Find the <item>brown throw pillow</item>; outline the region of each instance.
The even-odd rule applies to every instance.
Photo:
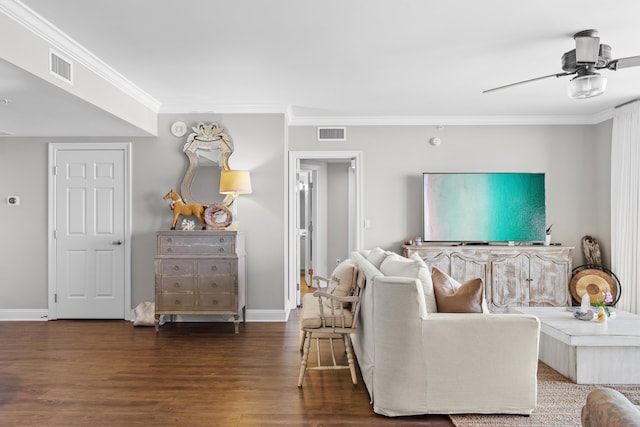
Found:
[[[482,302],[484,298],[484,281],[480,278],[473,279],[461,284],[436,267],[432,267],[432,278],[437,308],[438,312],[455,313],[483,313]]]
[[[351,259],[346,259],[339,264],[332,273],[328,287],[327,292],[336,296],[344,297],[352,295],[354,281],[356,280],[357,266]],[[330,308],[332,305],[337,308],[341,306],[341,302],[325,299],[325,305]]]

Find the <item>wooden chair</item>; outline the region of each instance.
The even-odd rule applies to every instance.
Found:
[[[304,296],[300,319],[302,333],[301,346],[302,356],[298,383],[298,387],[302,387],[306,370],[350,369],[353,384],[357,384],[357,377],[350,335],[355,332],[360,303],[360,293],[365,284],[364,274],[355,264],[351,264],[353,275],[348,290],[344,289],[345,281],[344,277],[341,283],[336,283],[335,274],[331,280],[320,276],[314,276],[319,290]],[[334,339],[341,339],[344,343],[348,365],[338,365],[334,348]],[[329,342],[331,353],[332,365],[321,365],[320,346],[321,340]],[[312,338],[316,340],[316,346],[318,362],[317,366],[307,367],[310,346]],[[328,286],[322,287],[319,282],[325,282]],[[339,288],[341,284],[343,288],[341,293]]]

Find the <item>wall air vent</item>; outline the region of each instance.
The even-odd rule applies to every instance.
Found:
[[[58,53],[50,49],[49,54],[49,62],[50,66],[49,70],[51,74],[73,85],[73,63]]]
[[[346,141],[346,127],[317,127],[317,141]]]

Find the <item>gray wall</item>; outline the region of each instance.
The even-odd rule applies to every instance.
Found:
[[[608,266],[610,239],[610,164],[611,120],[597,125],[565,126],[448,126],[441,132],[430,126],[349,126],[348,142],[316,142],[316,127],[285,127],[285,117],[280,114],[233,114],[229,115],[159,115],[159,137],[108,139],[112,141],[132,141],[133,175],[132,304],[153,297],[153,258],[155,251],[155,231],[169,227],[171,216],[167,202],[161,199],[170,187],[178,188],[188,161],[181,150],[184,139],[175,138],[169,132],[170,124],[177,119],[193,125],[200,121],[220,121],[236,144],[230,163],[233,168],[252,170],[253,195],[241,196],[238,211],[241,229],[246,233],[248,260],[248,310],[280,310],[284,308],[286,217],[285,203],[286,150],[361,150],[364,154],[364,216],[371,221],[371,228],[363,230],[365,249],[377,246],[396,251],[407,237],[421,235],[421,173],[425,171],[520,171],[543,172],[547,174],[547,221],[554,224],[553,241],[576,247],[574,265],[583,265],[581,238],[587,234],[598,237]],[[47,309],[47,142],[105,141],[97,138],[1,138],[0,145],[0,253],[2,276],[0,284],[0,309]],[[21,195],[22,205],[10,208],[5,201],[8,195]],[[433,135],[442,138],[442,146],[434,147],[427,142]]]
[[[132,242],[132,302],[134,306],[141,300],[153,300],[155,237],[156,230],[170,228],[172,215],[167,201],[162,199],[170,188],[178,189],[188,162],[181,149],[187,137],[177,138],[170,133],[170,124],[179,119],[192,126],[199,121],[217,121],[225,126],[235,145],[235,151],[230,159],[230,167],[251,170],[253,191],[251,195],[240,196],[238,209],[241,231],[245,232],[248,260],[248,308],[256,310],[282,310],[284,302],[285,169],[285,133],[283,114],[240,115],[160,115],[158,136],[145,138],[50,138],[2,138],[0,142],[0,235],[6,244],[0,245],[0,257],[3,274],[0,289],[0,309],[47,309],[47,240],[48,142],[132,141],[132,197],[133,201]],[[21,195],[21,206],[9,207],[6,202],[7,195]]]
[[[575,247],[574,266],[583,265],[581,238],[587,234],[597,237],[606,254],[610,243],[609,192],[611,120],[597,125],[555,126],[446,126],[442,131],[433,126],[361,126],[348,127],[348,142],[316,142],[316,127],[290,127],[289,132],[289,149],[294,150],[362,150],[364,169],[364,218],[370,220],[371,228],[363,230],[363,244],[365,248],[379,246],[389,250],[400,251],[403,241],[408,238],[421,235],[421,174],[428,171],[445,172],[546,172],[547,202],[547,223],[554,223],[552,241]],[[435,147],[429,144],[429,139],[436,136],[442,139],[442,145]]]
[[[328,163],[327,168],[327,186],[329,202],[327,213],[328,226],[327,229],[327,263],[328,265],[327,274],[331,272],[336,266],[336,260],[343,260],[349,257],[348,238],[348,208],[349,204],[348,195],[348,173],[349,163]]]

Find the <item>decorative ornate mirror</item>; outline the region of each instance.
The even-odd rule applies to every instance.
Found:
[[[224,127],[216,122],[208,123],[200,122],[197,126],[192,128],[193,132],[189,136],[182,150],[189,159],[189,164],[182,181],[181,188],[181,196],[189,204],[196,203],[205,205],[218,204],[229,207],[234,199],[232,195],[223,196],[218,193],[221,170],[230,170],[228,160],[234,150],[233,143],[230,137],[223,132]]]

